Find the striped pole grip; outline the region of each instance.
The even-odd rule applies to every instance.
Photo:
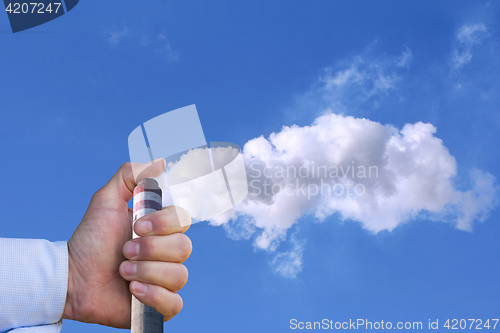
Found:
[[[133,224],[137,220],[148,214],[162,209],[162,192],[155,179],[145,178],[140,180],[134,190],[133,201]],[[163,315],[158,312],[152,307],[145,305],[140,302],[132,295],[131,326],[131,333],[163,333]],[[133,231],[133,239],[138,237]]]

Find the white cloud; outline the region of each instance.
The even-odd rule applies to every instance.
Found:
[[[416,218],[422,218],[449,223],[461,230],[471,231],[476,223],[483,222],[498,202],[498,188],[495,178],[489,173],[475,169],[470,172],[470,187],[465,189],[456,187],[457,163],[441,139],[436,136],[437,128],[431,124],[421,122],[406,124],[400,129],[367,119],[343,115],[338,112],[366,105],[366,102],[377,102],[386,96],[397,91],[402,77],[401,70],[408,67],[413,57],[411,50],[407,49],[399,56],[387,59],[356,57],[343,67],[327,68],[319,80],[304,97],[302,106],[310,112],[325,111],[308,126],[284,126],[279,132],[273,133],[267,138],[261,136],[248,141],[242,149],[249,182],[248,198],[234,209],[211,220],[211,225],[223,225],[229,237],[236,239],[253,239],[255,250],[264,250],[274,255],[271,265],[274,272],[293,279],[303,268],[304,241],[298,241],[295,234],[290,237],[289,231],[304,216],[312,217],[318,221],[326,221],[337,215],[343,220],[359,223],[363,228],[373,233],[392,230]],[[476,35],[481,28],[462,29],[458,36],[468,43],[478,43]],[[276,253],[281,243],[289,236],[290,251]]]
[[[291,236],[290,244],[292,244],[292,248],[288,251],[276,254],[274,258],[271,262],[271,266],[273,267],[273,271],[287,278],[294,278],[302,271],[303,261],[303,253],[305,244],[305,240],[298,240],[296,235],[298,230]]]
[[[168,38],[164,33],[154,34],[147,30],[148,29],[132,33],[128,27],[111,31],[106,33],[106,40],[112,47],[122,43],[126,40],[141,46],[144,48],[150,48],[155,54],[169,62],[177,62],[180,58],[180,51],[173,48]]]
[[[490,210],[498,204],[497,189],[491,185],[495,182],[495,178],[490,174],[480,170],[474,169],[471,173],[471,177],[473,181],[473,187],[471,190],[464,192],[461,198],[460,207],[456,227],[463,230],[471,231],[473,227],[473,221],[483,222],[487,218]]]
[[[477,23],[475,24],[466,24],[459,28],[456,38],[462,43],[468,45],[472,45],[481,43],[482,39],[488,36],[487,30],[486,26],[482,23]]]
[[[323,109],[327,107],[334,107],[336,111],[341,112],[347,111],[352,112],[357,108],[366,109],[372,107],[378,108],[383,99],[393,93],[398,91],[403,76],[409,67],[413,58],[412,51],[408,47],[398,56],[375,57],[372,53],[373,43],[360,55],[352,58],[348,62],[325,68],[318,80],[309,91],[297,98],[297,103],[300,109]]]
[[[413,55],[410,49],[407,47],[405,51],[402,54],[396,61],[396,65],[400,67],[404,67],[408,68],[410,64],[413,59]]]
[[[478,23],[474,24],[466,24],[459,28],[456,36],[457,46],[453,49],[451,59],[451,64],[452,74],[456,73],[456,72],[462,68],[467,64],[471,62],[472,58],[472,50],[473,46],[481,44],[483,40],[489,36],[487,28],[483,23]]]
[[[396,88],[401,78],[394,71],[388,70],[387,66],[381,63],[375,63],[367,62],[361,57],[357,57],[350,67],[341,71],[334,71],[333,68],[326,68],[324,76],[319,79],[323,84],[323,92],[328,95],[331,96],[340,91],[346,92],[358,88],[362,89],[366,92],[359,98],[367,99],[375,95],[383,95]]]
[[[243,149],[250,188],[248,198],[234,210],[211,222],[216,225],[224,224],[233,239],[254,237],[254,247],[272,252],[276,250],[281,241],[285,240],[287,232],[303,215],[312,215],[321,221],[339,212],[342,219],[358,222],[366,229],[374,233],[385,230],[389,231],[421,214],[425,214],[436,220],[446,221],[463,230],[471,230],[475,222],[483,221],[491,209],[497,204],[497,189],[493,175],[475,169],[471,174],[472,188],[463,192],[454,186],[454,178],[457,173],[457,162],[441,140],[435,136],[436,129],[433,125],[424,123],[406,124],[401,130],[366,119],[350,117],[328,112],[317,118],[310,127],[284,126],[280,132],[272,133],[269,138],[259,137],[247,142]],[[286,276],[295,276],[300,270],[301,264],[302,246],[295,244],[293,251],[278,254],[273,262],[274,270]],[[239,219],[244,219],[244,224],[237,227]]]
[[[180,57],[180,53],[178,50],[174,50],[166,36],[163,34],[159,34],[158,37],[158,41],[156,51],[156,53],[160,55],[166,60],[169,62],[173,62],[178,61]]]
[[[114,31],[109,32],[108,35],[107,40],[109,44],[113,46],[119,44],[123,39],[129,35],[129,30],[127,27],[123,27],[125,28]]]

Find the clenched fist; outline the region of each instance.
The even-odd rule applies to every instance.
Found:
[[[122,328],[130,328],[131,293],[141,302],[154,308],[164,316],[164,320],[169,320],[182,309],[182,299],[177,293],[186,283],[188,276],[187,268],[182,263],[190,256],[192,248],[191,241],[184,233],[189,227],[191,220],[189,214],[181,208],[171,206],[145,216],[134,223],[134,231],[141,237],[131,240],[132,230],[132,210],[128,208],[136,182],[142,178],[158,176],[165,168],[165,160],[161,159],[151,164],[124,164],[104,187],[94,194],[84,217],[68,243],[69,257],[69,270],[68,293],[63,318]],[[141,175],[134,180],[134,172]]]

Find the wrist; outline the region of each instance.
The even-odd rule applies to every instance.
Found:
[[[68,244],[68,279],[67,292],[65,304],[63,313],[62,318],[63,319],[77,320],[75,313],[77,301],[76,291],[77,291],[75,279],[76,273],[76,268],[74,264],[74,260],[72,260],[72,251],[71,246],[69,241]]]

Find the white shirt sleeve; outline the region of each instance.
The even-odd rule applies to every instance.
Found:
[[[66,299],[68,279],[68,255],[67,242],[50,242],[46,240],[32,239],[16,239],[0,238],[0,332],[21,333],[33,332],[40,333],[57,333],[61,331],[62,323],[61,319]]]

